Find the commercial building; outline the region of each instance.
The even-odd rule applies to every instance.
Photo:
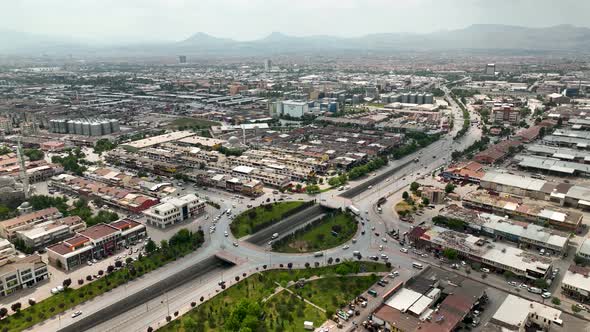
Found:
[[[519,167],[531,170],[539,171],[566,176],[590,176],[590,164],[585,164],[537,156],[523,155],[518,155],[514,158],[518,163]]]
[[[479,152],[474,156],[474,160],[482,164],[494,164],[503,160],[511,153],[517,151],[522,144],[521,142],[512,140],[505,140],[490,146],[483,151]]]
[[[391,291],[383,296],[383,303],[371,315],[373,326],[386,331],[407,332],[446,332],[455,331],[463,320],[486,296],[484,289],[480,284],[467,279],[457,280],[457,284],[446,283],[428,268],[426,270],[408,280],[405,284],[401,283]]]
[[[263,187],[262,182],[255,180],[250,180],[229,176],[231,175],[219,174],[213,171],[196,170],[186,175],[193,181],[201,185],[219,188],[253,197],[257,197],[263,194]]]
[[[17,253],[15,248],[13,244],[7,240],[5,239],[0,239],[0,266],[2,266],[10,262],[10,260],[14,258],[15,257]]]
[[[282,105],[279,107],[281,115],[296,118],[302,118],[305,114],[309,113],[309,107],[307,102],[303,101],[299,101],[287,100],[287,101],[278,102]]]
[[[463,162],[456,164],[451,165],[440,174],[444,179],[450,180],[465,181],[475,183],[480,183],[481,179],[485,173],[483,169],[483,165],[477,162],[473,161],[469,161],[467,162]]]
[[[0,222],[0,236],[4,238],[9,240],[13,240],[16,236],[16,232],[19,231],[31,229],[34,225],[46,222],[47,221],[60,218],[63,216],[56,208],[52,207],[23,215],[11,219],[5,220]]]
[[[561,315],[561,311],[537,302],[527,300],[523,298],[509,294],[501,305],[494,314],[490,321],[491,322],[509,331],[550,331],[552,326],[558,325],[562,325]]]
[[[492,110],[492,121],[495,123],[504,123],[517,124],[520,120],[520,114],[518,109],[514,108],[514,105],[510,104],[495,104]]]
[[[523,199],[507,195],[492,195],[486,192],[480,191],[473,191],[462,198],[464,207],[471,208],[501,215],[507,215],[518,220],[522,220],[543,225],[550,225],[558,229],[570,232],[574,232],[578,230],[582,223],[583,215],[582,213],[564,209],[551,207],[546,204],[538,205],[531,203],[525,203]]]
[[[62,174],[52,178],[48,186],[65,192],[99,201],[105,204],[128,211],[135,213],[139,213],[144,210],[158,203],[158,199],[140,193],[136,193],[132,191],[115,187],[106,183],[99,182],[67,174]]]
[[[34,285],[39,282],[49,278],[47,267],[47,265],[37,253],[23,258],[18,258],[0,267],[0,295],[5,296],[9,295],[20,289],[32,287]]]
[[[463,221],[471,231],[493,238],[495,240],[505,240],[517,243],[522,248],[537,250],[543,249],[558,254],[564,254],[568,248],[569,238],[568,234],[547,228],[534,224],[511,220],[507,218],[460,207],[456,205],[450,205],[440,211],[439,216],[449,219],[453,219]]]
[[[162,228],[162,229],[188,219],[193,218],[201,214],[205,211],[205,202],[201,200],[194,194],[190,194],[180,197],[164,198],[161,203],[142,212],[147,218],[147,223],[155,227]]]
[[[144,225],[129,219],[124,219],[110,224],[98,224],[90,227],[83,231],[76,233],[76,235],[61,242],[47,247],[47,250],[49,263],[63,270],[68,271],[93,259],[98,259],[113,254],[123,246],[136,241],[146,236],[146,229]]]
[[[16,238],[22,240],[24,245],[32,250],[36,250],[47,247],[46,246],[72,236],[75,232],[84,230],[86,226],[85,222],[78,216],[71,216],[67,217],[48,221],[33,225],[29,228],[16,231]]]
[[[586,302],[590,300],[590,268],[586,267],[579,266],[572,264],[564,274],[561,284],[562,291],[567,295],[582,302]]]
[[[495,73],[496,69],[495,64],[491,63],[493,64],[488,64],[486,65],[484,73],[487,75],[495,75]]]
[[[482,238],[469,234],[465,234],[437,226],[433,226],[421,235],[416,244],[419,247],[428,247],[440,253],[446,249],[454,249],[462,259],[473,261],[488,267],[492,270],[500,273],[508,271],[521,278],[525,279],[534,280],[540,278],[546,278],[550,273],[552,265],[552,259],[542,256],[534,254],[497,242],[492,242]]]

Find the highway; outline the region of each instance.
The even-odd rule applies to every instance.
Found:
[[[141,291],[170,276],[178,274],[196,264],[218,254],[233,258],[236,265],[225,269],[218,269],[203,276],[186,280],[182,285],[152,298],[138,306],[130,307],[104,322],[93,327],[88,331],[145,331],[149,325],[155,328],[165,323],[165,317],[177,311],[182,313],[188,310],[192,301],[199,303],[201,295],[207,300],[222,290],[217,282],[224,279],[230,287],[238,276],[249,275],[265,268],[280,268],[281,263],[285,269],[288,263],[292,263],[294,268],[302,268],[305,263],[326,265],[328,258],[353,259],[352,251],[360,251],[365,259],[372,255],[387,254],[392,265],[411,272],[412,257],[399,252],[400,247],[397,241],[386,237],[385,233],[393,229],[398,230],[402,233],[409,230],[411,225],[400,221],[391,209],[384,209],[382,215],[376,211],[376,201],[383,196],[389,196],[389,204],[399,200],[404,189],[413,181],[425,176],[430,176],[434,170],[449,163],[453,150],[466,148],[481,137],[481,131],[472,125],[466,135],[454,142],[453,137],[463,123],[461,111],[451,98],[451,107],[455,120],[455,127],[452,132],[416,153],[391,162],[371,176],[349,183],[353,191],[348,191],[346,197],[340,192],[333,190],[313,197],[295,194],[296,198],[315,199],[322,204],[334,208],[344,208],[353,203],[360,211],[360,217],[366,220],[365,225],[360,226],[354,241],[348,243],[348,250],[341,247],[325,250],[323,257],[314,257],[314,253],[302,254],[292,254],[270,253],[267,245],[261,246],[234,238],[229,230],[230,219],[226,213],[218,220],[215,233],[208,233],[209,220],[202,225],[206,232],[206,240],[202,248],[124,286],[71,309],[59,316],[34,326],[30,331],[74,331],[78,321]],[[237,214],[246,209],[246,204],[258,205],[273,195],[267,195],[254,201],[231,199],[221,200],[221,211],[230,208]],[[79,309],[84,314],[76,318],[71,318],[71,314]],[[256,239],[255,243],[265,243],[266,239]],[[379,245],[384,245],[384,251],[379,251]],[[412,161],[419,157],[418,163]],[[364,229],[365,235],[360,234]]]

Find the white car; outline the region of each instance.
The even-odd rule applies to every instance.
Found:
[[[490,273],[490,270],[486,268],[481,268],[481,272],[486,273]]]
[[[404,248],[400,248],[400,252],[405,253],[409,252],[408,251],[408,249]]]
[[[551,293],[549,292],[545,292],[541,294],[542,298],[547,299],[551,297]]]
[[[383,251],[383,245],[380,245],[379,247],[379,251]]]
[[[238,243],[237,242],[233,242],[233,246],[238,247]]]
[[[384,242],[387,242],[387,238],[383,237],[381,240]]]
[[[225,237],[228,237],[229,235],[227,231],[225,231],[224,234]]]
[[[56,294],[60,292],[59,291],[57,288],[52,288],[51,291],[52,294]]]
[[[73,318],[75,318],[81,315],[82,315],[82,311],[78,311],[74,312],[71,316]]]
[[[344,250],[349,249],[349,245],[345,245],[341,248]]]
[[[379,255],[381,256],[381,259],[386,260],[388,260],[388,256],[384,254]]]
[[[90,261],[91,260],[87,261],[87,265],[90,266],[91,266],[94,264]]]

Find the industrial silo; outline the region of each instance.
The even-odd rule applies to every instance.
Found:
[[[111,126],[110,121],[106,120],[104,120],[100,122],[101,128],[101,134],[103,135],[107,135],[111,133]]]
[[[102,134],[102,126],[100,122],[89,122],[90,129],[89,130],[89,135],[92,136],[101,136]]]
[[[427,93],[426,95],[425,93],[424,102],[426,104],[433,104],[434,102],[433,98],[433,94],[429,93]]]
[[[414,104],[416,104],[417,98],[417,94],[415,93],[411,93],[409,97],[409,103]]]
[[[67,132],[70,133],[70,134],[75,132],[75,126],[73,121],[68,121],[67,124]]]
[[[75,121],[74,122],[74,133],[78,135],[82,135],[83,130],[82,127],[82,121],[78,120],[77,120]]]
[[[90,134],[90,122],[86,121],[82,122],[82,135],[87,136],[91,135]]]
[[[49,123],[49,131],[55,133],[56,131],[56,120],[50,120]]]
[[[116,133],[120,131],[120,127],[119,122],[120,121],[113,119],[110,120],[111,128],[111,133]]]
[[[401,97],[401,103],[409,103],[410,95],[409,93],[403,93]]]
[[[418,94],[417,96],[416,103],[419,104],[424,104],[424,94],[420,93],[422,94]]]

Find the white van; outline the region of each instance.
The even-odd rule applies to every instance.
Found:
[[[413,262],[412,265],[414,268],[419,269],[423,269],[423,265],[422,264],[417,262]]]

